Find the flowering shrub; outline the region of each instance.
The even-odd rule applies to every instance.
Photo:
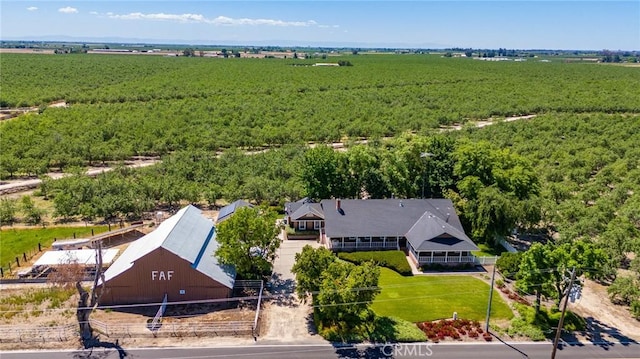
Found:
[[[460,340],[465,336],[472,338],[477,339],[483,332],[478,321],[471,321],[467,319],[458,319],[454,320],[444,320],[432,322],[425,322],[417,323],[418,328],[423,331],[428,339],[437,342],[445,339],[448,337],[456,340]]]

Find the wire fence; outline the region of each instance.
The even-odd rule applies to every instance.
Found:
[[[31,259],[39,253],[42,252],[42,246],[39,242],[37,247],[26,251],[22,253],[22,255],[17,256],[9,262],[0,264],[0,278],[15,278],[18,276],[20,267],[25,265]]]
[[[163,322],[157,323],[153,329],[150,323],[131,323],[109,322],[103,322],[96,320],[90,320],[91,326],[96,332],[106,336],[119,338],[126,337],[194,337],[229,336],[244,336],[253,335],[254,321],[212,321],[188,322]]]
[[[27,326],[5,325],[0,325],[0,342],[38,342],[67,341],[78,337],[78,325],[68,324],[70,325],[52,326]]]

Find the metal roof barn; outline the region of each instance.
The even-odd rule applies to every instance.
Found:
[[[169,302],[225,298],[231,295],[235,279],[235,269],[231,266],[221,265],[214,254],[219,245],[215,239],[216,231],[212,221],[204,217],[199,209],[189,205],[159,225],[155,231],[133,242],[109,268],[105,273],[104,291],[100,305],[143,303],[154,303],[161,302],[166,294]]]

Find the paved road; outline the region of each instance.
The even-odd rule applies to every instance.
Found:
[[[401,346],[382,346],[334,347],[330,345],[252,345],[240,347],[180,348],[124,349],[95,349],[91,351],[51,351],[5,352],[0,353],[1,359],[66,359],[70,358],[103,359],[134,358],[139,359],[194,359],[217,358],[258,358],[275,359],[298,358],[310,359],[341,358],[453,358],[499,359],[504,358],[550,358],[551,343],[530,343],[514,344],[513,348],[505,344],[495,343],[482,343],[408,344]],[[567,346],[557,352],[557,359],[618,358],[640,358],[640,344],[636,343],[626,345],[608,343],[604,345],[590,344]]]

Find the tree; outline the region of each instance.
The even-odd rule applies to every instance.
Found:
[[[337,197],[345,197],[353,194],[354,191],[345,186],[354,184],[348,179],[348,166],[344,165],[347,160],[344,154],[335,152],[332,148],[328,146],[320,145],[307,151],[303,157],[300,176],[305,188],[307,196],[316,200]]]
[[[522,260],[522,252],[518,252],[512,253],[507,252],[502,254],[497,260],[496,263],[497,268],[500,270],[501,274],[507,278],[511,279],[515,279],[516,275],[519,270],[519,267]]]
[[[322,282],[322,273],[338,258],[330,251],[323,247],[315,249],[309,245],[305,245],[300,253],[295,254],[295,263],[291,270],[296,276],[296,291],[300,300],[305,301],[309,294],[315,296],[320,289]]]
[[[534,243],[522,256],[517,277],[516,288],[525,293],[532,293],[536,296],[535,307],[535,312],[539,314],[542,295],[549,295],[551,292],[550,282],[551,278],[549,270],[550,266],[547,255],[547,248],[540,243]]]
[[[634,300],[640,300],[640,280],[633,276],[619,276],[614,281],[607,289],[608,294],[610,299],[613,303],[620,304],[630,305]]]
[[[315,304],[317,317],[320,321],[320,328],[334,327],[339,335],[343,337],[357,332],[360,325],[373,316],[369,307],[375,297],[380,291],[378,284],[380,269],[375,264],[368,262],[357,266],[347,262],[335,261],[329,265],[322,275],[322,280]]]
[[[539,243],[534,243],[527,252],[522,255],[522,259],[519,269],[516,286],[519,290],[529,293],[533,291],[536,295],[536,314],[539,309],[541,295],[554,297],[557,305],[573,284],[578,284],[577,279],[583,275],[589,278],[596,279],[611,275],[611,271],[609,265],[610,261],[602,250],[597,248],[593,244],[582,241],[575,241],[571,243],[565,243],[561,245],[550,243],[543,245]],[[571,270],[576,270],[576,283],[570,283]]]
[[[37,207],[31,197],[31,196],[26,195],[21,197],[21,209],[25,216],[26,222],[30,224],[37,224],[41,223],[43,215],[47,212],[42,209]]]
[[[220,224],[217,229],[218,233],[216,238],[220,245],[215,254],[220,259],[221,263],[235,266],[237,274],[243,278],[258,278],[271,273],[272,263],[276,255],[276,251],[281,244],[278,235],[280,228],[276,227],[267,214],[261,214],[260,208],[241,207],[231,217]]]
[[[16,200],[9,198],[0,198],[0,222],[2,225],[9,224],[13,223],[15,219],[16,209]]]
[[[78,278],[75,283],[75,286],[79,295],[78,306],[76,311],[76,315],[80,329],[81,337],[85,347],[89,347],[92,343],[94,338],[93,333],[93,329],[89,320],[91,314],[97,305],[104,291],[98,288],[98,284],[107,282],[106,281],[104,276],[101,241],[98,241],[95,251],[96,261],[95,272],[92,286],[89,292],[82,286],[82,279]]]

